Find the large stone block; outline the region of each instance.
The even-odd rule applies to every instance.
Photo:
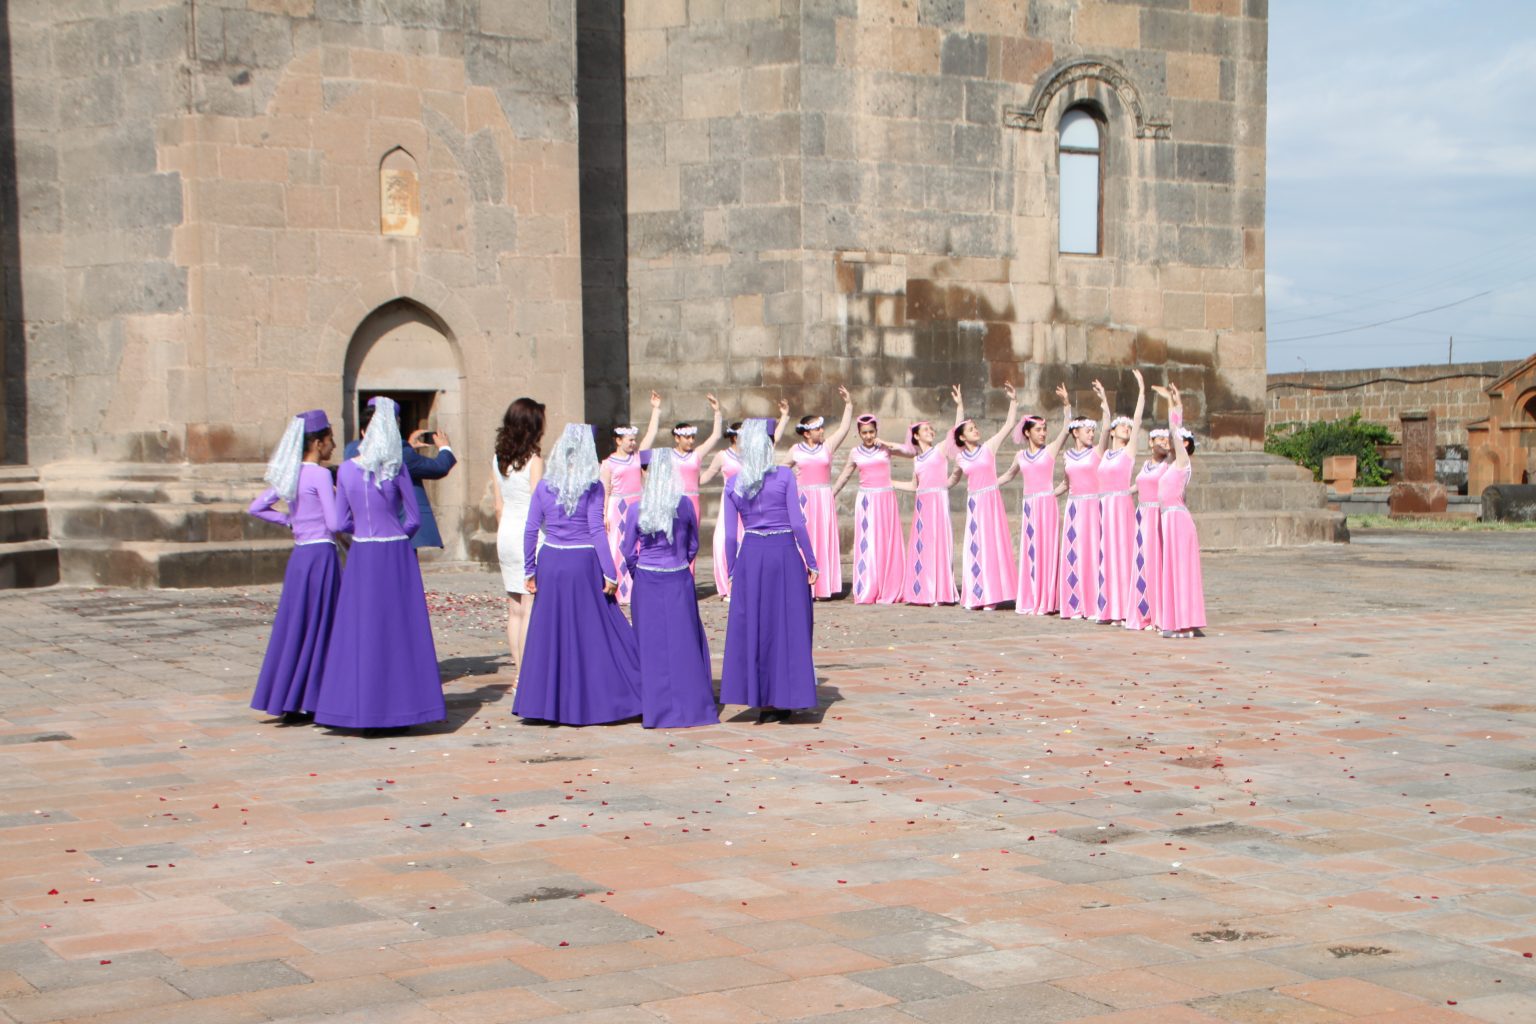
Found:
[[[941,72],[946,75],[981,78],[986,76],[988,63],[988,44],[986,36],[952,32],[944,37],[941,49]]]
[[[799,247],[799,212],[793,207],[784,206],[733,210],[728,213],[729,234],[731,247],[738,251],[765,251],[791,249]]]

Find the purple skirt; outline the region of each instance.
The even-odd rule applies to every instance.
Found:
[[[708,641],[700,620],[693,574],[685,567],[676,571],[657,571],[640,566],[635,569],[631,610],[638,643],[643,726],[647,728],[672,728],[719,724],[719,712],[714,695]]]
[[[804,563],[791,533],[767,535],[746,533],[733,568],[721,689],[722,703],[784,709],[816,708],[816,678],[812,655],[813,607]]]
[[[297,544],[291,553],[268,646],[250,706],[274,716],[313,710],[320,692],[325,658],[334,620],[342,573],[335,543]]]
[[[443,720],[446,714],[434,643],[416,553],[405,538],[385,542],[357,541],[350,545],[318,701],[314,709],[316,723],[343,728],[393,728]]]
[[[539,553],[534,598],[513,713],[521,717],[574,725],[607,723],[638,717],[641,713],[638,654],[634,632],[614,599],[603,594],[603,574],[594,548],[557,548],[546,544]]]

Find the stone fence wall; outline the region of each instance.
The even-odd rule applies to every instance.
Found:
[[[1485,417],[1489,410],[1484,388],[1514,367],[1514,361],[1489,362],[1272,374],[1267,377],[1267,422],[1271,424],[1343,419],[1358,411],[1365,420],[1384,424],[1397,435],[1401,413],[1413,410],[1433,410],[1437,423],[1436,448],[1463,447],[1467,444],[1466,423]]]

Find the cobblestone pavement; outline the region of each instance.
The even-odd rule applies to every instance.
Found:
[[[823,712],[786,725],[762,725],[731,707],[718,727],[650,733],[633,724],[577,730],[522,725],[511,717],[499,595],[492,574],[445,566],[427,575],[452,718],[444,727],[377,739],[274,724],[246,707],[277,591],[133,592],[61,589],[0,595],[0,1020],[174,1023],[321,1019],[365,1022],[837,1022],[1427,1022],[1536,1020],[1536,695],[1533,690],[1536,534],[1369,534],[1350,546],[1207,556],[1212,635],[1193,642],[999,613],[818,606]],[[717,655],[724,614],[713,599],[704,604]]]

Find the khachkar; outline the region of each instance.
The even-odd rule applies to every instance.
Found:
[[[1263,438],[1266,4],[976,0],[807,0],[785,15],[775,3],[707,4],[638,0],[626,8],[631,393],[709,386],[728,408],[766,414],[771,397],[784,393],[801,406],[835,411],[834,385],[876,389],[868,410],[893,418],[938,416],[950,382],[975,390],[1012,379],[1026,408],[1041,408],[1061,380],[1083,401],[1095,376],[1114,394],[1133,394],[1132,364],[1183,386],[1191,423],[1220,447],[1251,448]]]

